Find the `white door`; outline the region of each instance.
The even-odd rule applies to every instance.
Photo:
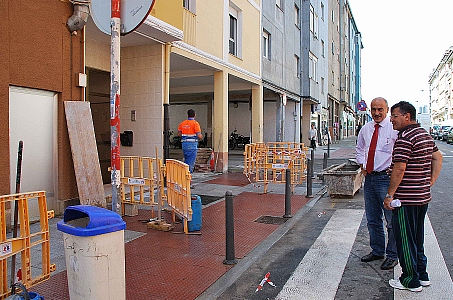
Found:
[[[56,122],[57,100],[56,93],[52,92],[27,88],[13,87],[11,85],[9,92],[9,117],[10,139],[10,185],[12,194],[16,192],[16,181],[18,150],[19,141],[23,140],[22,171],[20,186],[20,192],[42,191],[46,191],[48,208],[53,210],[57,174],[56,165]],[[29,216],[38,216],[38,209],[31,204]]]

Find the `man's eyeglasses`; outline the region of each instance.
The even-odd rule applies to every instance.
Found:
[[[391,114],[393,115],[389,115],[391,116],[389,117],[393,119],[400,116],[403,116],[403,114],[395,115]]]

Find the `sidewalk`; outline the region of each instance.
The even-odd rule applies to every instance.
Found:
[[[313,198],[306,198],[306,183],[296,187],[291,202],[293,218],[283,223],[281,216],[285,213],[284,204],[285,185],[269,184],[268,194],[263,194],[263,187],[251,184],[239,169],[243,158],[239,155],[230,155],[229,160],[232,172],[223,174],[197,173],[193,175],[194,188],[191,193],[205,196],[212,202],[204,204],[202,210],[203,224],[199,235],[182,235],[182,224],[176,224],[173,232],[164,232],[146,228],[146,224],[141,221],[151,218],[150,210],[139,210],[139,215],[135,217],[123,217],[127,224],[125,233],[126,275],[126,287],[127,299],[194,299],[203,294],[199,299],[211,299],[242,273],[260,254],[264,252],[288,230],[306,212],[312,207],[325,192],[325,188],[319,180],[313,180]],[[57,269],[49,280],[30,289],[49,299],[69,299],[68,288],[65,268],[62,235],[55,229],[57,220],[52,220],[51,225],[51,262],[57,264]],[[225,245],[225,204],[223,200],[226,191],[231,191],[234,196],[235,255],[239,263],[233,266],[222,264],[226,254]],[[330,146],[329,165],[345,162],[350,158],[354,158],[355,136]],[[314,152],[315,162],[321,161],[328,146],[321,146]],[[169,213],[162,213],[167,221],[171,222]],[[256,221],[263,216],[267,223]]]

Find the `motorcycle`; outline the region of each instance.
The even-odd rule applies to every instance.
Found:
[[[237,133],[237,129],[235,129],[230,135],[229,140],[229,144],[228,142],[229,148],[230,150],[234,150],[237,146],[238,149],[244,149],[246,144],[249,144],[250,142],[250,137],[247,137],[241,134],[239,134]]]
[[[182,149],[182,144],[181,137],[177,135],[176,135],[169,139],[169,142],[172,147],[173,146],[174,149],[178,149],[176,148]],[[170,138],[173,134],[173,131],[170,132]]]
[[[173,146],[174,149],[182,149],[182,139],[180,136],[176,135],[169,139],[169,141],[170,145]],[[207,137],[208,136],[204,135],[204,138],[198,142],[198,148],[202,148],[206,147],[207,143]],[[173,134],[173,131],[170,132],[170,138]]]

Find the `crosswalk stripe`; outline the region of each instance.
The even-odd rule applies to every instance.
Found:
[[[306,254],[292,275],[275,299],[334,299],[353,245],[365,210],[339,209],[333,215],[313,245]]]
[[[428,260],[427,269],[431,283],[430,287],[423,288],[423,291],[418,293],[395,289],[394,294],[394,300],[402,300],[407,299],[414,300],[437,299],[453,299],[453,283],[443,257],[430,221],[427,215],[425,222],[425,254]],[[398,278],[401,274],[401,267],[398,265],[394,270],[394,278]]]

